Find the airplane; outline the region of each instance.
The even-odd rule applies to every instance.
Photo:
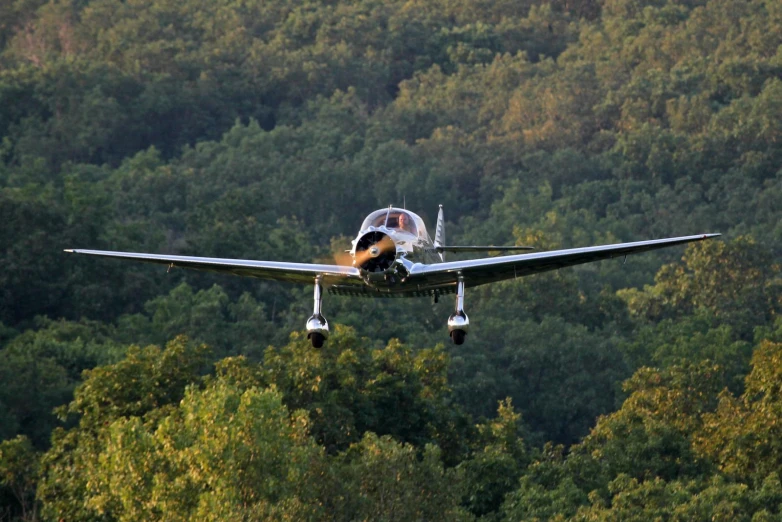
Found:
[[[463,345],[470,323],[463,306],[466,288],[596,261],[717,237],[722,234],[706,234],[615,244],[453,261],[446,261],[446,252],[475,252],[535,250],[527,246],[459,246],[446,244],[443,208],[439,206],[434,241],[429,235],[422,219],[413,212],[391,206],[374,211],[365,218],[349,252],[348,262],[344,264],[321,264],[214,258],[76,249],[67,249],[66,252],[168,265],[169,269],[177,267],[227,273],[236,275],[314,285],[314,309],[305,326],[312,347],[321,348],[329,334],[328,322],[322,314],[323,288],[336,295],[366,297],[432,297],[435,303],[443,295],[456,294],[455,310],[447,320],[449,335],[454,344]]]

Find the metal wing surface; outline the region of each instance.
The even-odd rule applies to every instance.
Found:
[[[138,261],[184,268],[226,273],[243,276],[291,282],[312,284],[316,276],[322,276],[324,284],[338,283],[343,284],[350,283],[364,285],[357,268],[335,265],[281,262],[215,258],[105,251],[97,250],[70,249],[65,252]]]
[[[475,286],[498,281],[515,278],[576,265],[601,260],[707,239],[721,234],[704,234],[699,235],[608,245],[587,247],[545,252],[439,263],[430,265],[415,265],[410,271],[409,281],[427,287],[454,284],[460,272],[467,286]]]
[[[452,252],[456,253],[461,252],[474,252],[497,251],[507,251],[530,250],[535,250],[535,247],[525,246],[435,246],[435,250],[438,252]]]

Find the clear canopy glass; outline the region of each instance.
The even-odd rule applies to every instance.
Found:
[[[390,229],[394,229],[400,232],[406,232],[422,238],[428,237],[425,225],[422,219],[414,213],[404,209],[394,208],[377,210],[368,215],[361,226],[361,230],[364,230],[371,226],[376,227],[385,226]]]

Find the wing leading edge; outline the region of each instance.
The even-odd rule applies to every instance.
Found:
[[[455,285],[459,276],[463,277],[466,285],[471,287],[600,260],[623,256],[716,237],[721,234],[703,234],[690,236],[542,252],[429,264],[414,264],[409,271],[406,284],[391,293],[401,296]],[[357,292],[369,296],[386,296],[376,291],[369,292],[358,268],[336,265],[265,261],[135,253],[96,250],[70,249],[65,252],[145,262],[183,268],[226,273],[242,276],[298,283],[311,284],[319,275],[327,286],[339,285],[341,292],[353,295]]]
[[[291,282],[312,284],[315,277],[321,276],[326,284],[338,282],[342,284],[350,283],[363,284],[358,268],[335,265],[247,260],[136,253],[77,249],[69,249],[65,252],[138,261],[191,269],[228,273],[236,275]]]
[[[498,281],[515,278],[590,262],[612,258],[716,237],[722,234],[703,234],[690,236],[570,249],[554,251],[439,263],[430,265],[415,264],[410,271],[410,281],[425,282],[426,287],[454,284],[461,273],[467,286],[475,286]]]

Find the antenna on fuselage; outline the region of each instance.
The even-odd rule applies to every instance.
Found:
[[[390,212],[393,206],[393,204],[389,204],[388,210],[386,216],[385,223],[384,221],[384,225],[387,229],[388,223],[388,221],[390,216]]]

